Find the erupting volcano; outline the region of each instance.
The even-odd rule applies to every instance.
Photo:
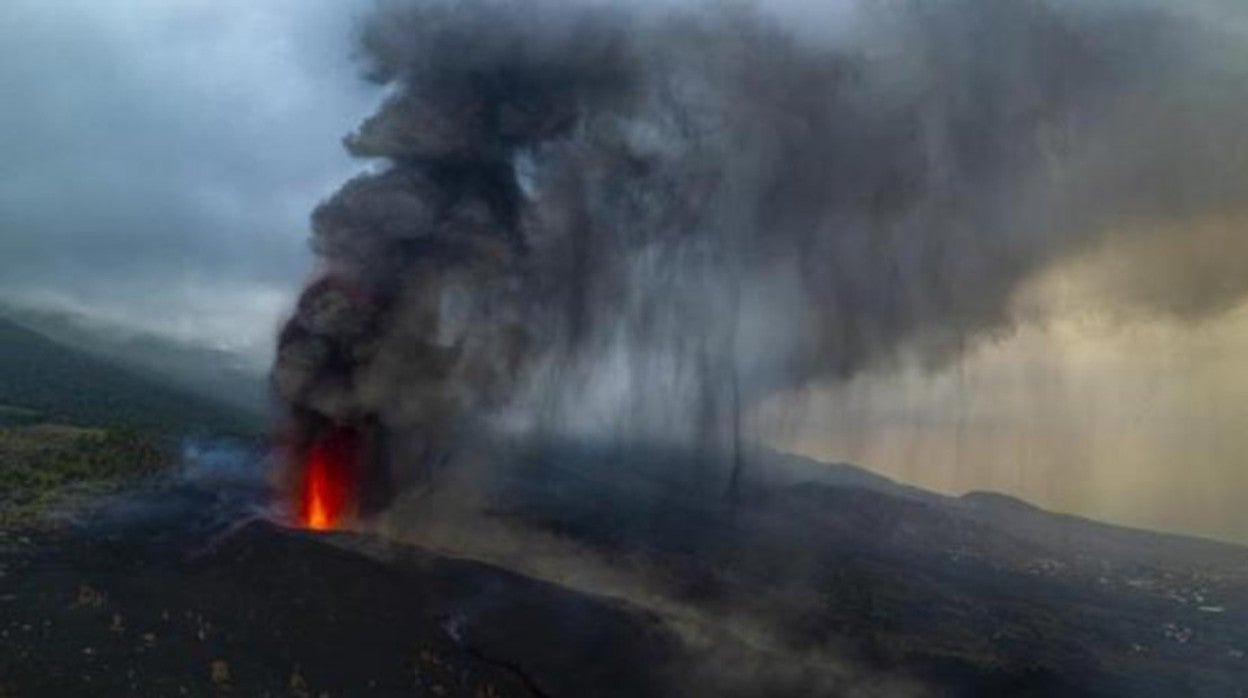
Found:
[[[1147,236],[1141,222],[1218,217],[1241,209],[1242,148],[1188,147],[1193,143],[1241,143],[1241,113],[1220,101],[1237,87],[1188,90],[1230,73],[1158,38],[1164,24],[1123,20],[1123,38],[1106,41],[1102,19],[1084,21],[1069,5],[958,0],[918,13],[907,2],[864,11],[861,42],[813,42],[747,9],[724,12],[718,3],[670,12],[592,4],[387,1],[360,26],[366,75],[389,95],[344,143],[367,167],[316,207],[311,244],[319,269],[280,334],[271,378],[300,457],[290,478],[309,526],[378,513],[401,494],[431,491],[497,431],[539,437],[572,434],[687,447],[713,466],[687,472],[682,489],[737,495],[750,476],[744,447],[786,436],[767,412],[801,407],[805,394],[883,372],[938,370],[1043,312],[1018,305],[1040,275],[1102,247]],[[1230,282],[1193,290],[1192,317],[1240,298],[1248,286]],[[1181,67],[1192,75],[1159,93],[1158,74]],[[1001,44],[980,49],[985,26]]]
[[[0,696],[437,696],[441,698],[827,698],[1248,696],[1248,469],[1248,369],[1248,0],[424,0],[0,3],[0,82],[8,98],[0,124],[0,430]],[[293,214],[348,167],[355,174],[314,206],[307,250],[292,248]],[[1226,537],[1239,545],[1124,528],[1083,517],[1105,516]],[[344,139],[349,165],[323,143],[352,110],[374,108]],[[273,359],[266,401],[255,361]],[[279,297],[307,266],[298,299]],[[348,53],[369,82],[351,81]]]

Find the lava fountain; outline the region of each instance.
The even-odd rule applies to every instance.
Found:
[[[329,431],[307,449],[302,470],[303,476],[298,492],[298,522],[310,530],[332,530],[356,515],[360,493],[359,438],[357,431],[348,427],[338,427]]]

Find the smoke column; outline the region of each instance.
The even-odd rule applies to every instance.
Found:
[[[1011,328],[1013,292],[1037,273],[1073,255],[1170,222],[1234,214],[1244,197],[1248,159],[1242,39],[1216,3],[1184,16],[1150,3],[974,0],[870,3],[843,14],[844,26],[799,31],[773,13],[740,5],[622,8],[586,2],[381,2],[360,35],[369,78],[390,87],[389,99],[345,141],[352,154],[377,162],[315,210],[313,246],[324,266],[281,335],[273,385],[290,413],[296,452],[343,428],[365,435],[362,458],[378,463],[371,491],[387,492],[428,479],[475,430],[494,419],[551,429],[606,428],[633,438],[677,441],[739,457],[743,413],[766,396],[816,380],[840,379],[910,360],[937,367],[977,342]],[[1248,276],[1230,274],[1180,309],[1195,314],[1248,292]],[[715,473],[727,487],[737,476]]]

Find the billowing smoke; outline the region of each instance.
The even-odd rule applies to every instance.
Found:
[[[283,332],[273,378],[292,415],[299,449],[341,427],[367,433],[367,449],[397,481],[426,477],[479,425],[491,419],[565,429],[594,425],[736,452],[743,414],[761,397],[817,379],[841,378],[909,359],[936,366],[1011,324],[1015,289],[1045,268],[1089,248],[1166,228],[1181,237],[1185,221],[1233,214],[1248,187],[1248,82],[1238,30],[1207,3],[1186,16],[1142,2],[955,0],[866,3],[836,15],[839,25],[822,30],[739,4],[630,8],[589,3],[418,0],[381,3],[361,34],[369,78],[390,87],[389,99],[345,141],[352,153],[378,163],[316,209],[313,244],[325,267]],[[1198,315],[1203,297],[1224,301],[1247,290],[1239,278],[1166,305]],[[1150,287],[1141,300],[1169,296]]]

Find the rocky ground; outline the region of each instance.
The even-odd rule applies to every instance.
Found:
[[[493,544],[455,550],[366,533],[314,533],[284,527],[255,516],[256,482],[178,477],[154,478],[5,527],[0,535],[0,697],[19,696],[763,696],[1236,696],[1248,686],[1244,552],[1241,548],[1129,531],[1059,517],[988,497],[950,499],[897,490],[866,480],[769,484],[731,511],[696,498],[657,500],[646,484],[573,463],[587,455],[566,453],[517,467],[513,483],[503,478],[488,513],[460,533]],[[594,567],[647,580],[643,586],[605,582]],[[496,538],[492,525],[526,533],[519,538]]]
[[[255,521],[214,541],[189,539],[155,530],[89,535],[81,531],[47,531],[9,537],[4,542],[0,583],[0,696],[365,696],[431,695],[440,696],[646,695],[654,693],[672,642],[649,618],[487,566],[407,551],[402,561],[382,564],[314,536]]]

